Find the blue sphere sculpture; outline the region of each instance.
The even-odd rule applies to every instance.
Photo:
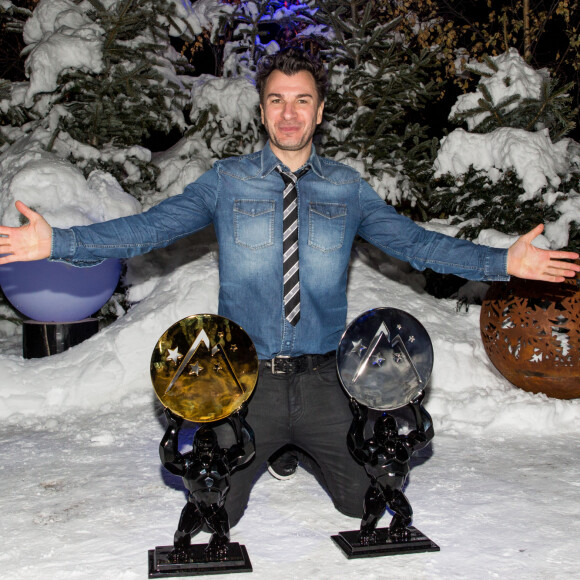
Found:
[[[22,314],[34,320],[42,322],[73,322],[85,319],[95,313],[107,302],[114,292],[121,274],[121,261],[116,259],[109,259],[96,266],[85,268],[75,267],[64,263],[45,260],[26,262],[17,262],[0,266],[0,285],[7,299]]]

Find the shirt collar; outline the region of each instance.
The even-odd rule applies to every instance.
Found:
[[[270,142],[268,141],[261,153],[262,168],[261,173],[261,177],[265,177],[275,170],[276,166],[280,165],[281,161],[276,156],[273,152],[270,146]],[[316,152],[315,146],[312,144],[311,153],[308,160],[303,167],[309,166],[319,177],[323,178],[325,177],[322,170],[322,164],[319,157]]]

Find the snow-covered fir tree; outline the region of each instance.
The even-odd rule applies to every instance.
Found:
[[[115,175],[124,188],[139,197],[154,187],[157,172],[145,147],[152,136],[168,134],[175,128],[185,129],[184,108],[189,99],[187,81],[194,70],[170,45],[169,30],[172,23],[179,19],[173,3],[168,0],[119,0],[112,2],[97,0],[41,0],[33,15],[24,25],[23,34],[27,45],[24,54],[29,82],[13,84],[1,106],[6,125],[1,133],[4,146],[28,135],[44,149],[69,158],[88,175],[95,168],[105,169]]]
[[[450,122],[465,123],[467,130],[457,129],[443,140],[436,164],[436,179],[432,197],[432,213],[452,217],[452,222],[461,226],[458,234],[473,240],[484,230],[491,229],[510,234],[525,233],[539,223],[547,223],[547,234],[555,247],[568,247],[577,251],[580,247],[580,227],[574,208],[579,204],[580,178],[580,147],[577,142],[562,136],[573,128],[575,111],[571,109],[568,87],[559,87],[547,69],[535,70],[524,61],[515,48],[505,53],[469,67],[482,76],[475,92],[461,95],[451,110]]]
[[[327,26],[326,35],[319,39],[324,57],[328,61],[331,87],[325,111],[326,123],[323,144],[325,154],[355,165],[368,179],[382,197],[400,209],[418,204],[419,216],[425,217],[425,185],[429,176],[433,143],[427,137],[426,127],[417,122],[417,111],[423,109],[434,96],[434,82],[428,74],[433,55],[429,50],[414,54],[396,33],[401,18],[390,19],[381,2],[362,0],[317,1],[316,19]]]
[[[574,129],[575,123],[574,117],[576,112],[572,108],[572,99],[570,92],[573,83],[560,86],[547,69],[534,70],[531,66],[523,67],[522,58],[514,47],[498,58],[484,57],[484,61],[466,67],[466,71],[481,76],[476,92],[461,96],[451,111],[450,121],[456,124],[466,122],[469,130],[475,133],[488,133],[500,127],[520,128],[530,132],[547,128],[554,143]],[[494,85],[499,82],[503,84],[508,90],[507,94],[496,89]],[[533,78],[534,82],[531,86],[525,82],[526,78]]]
[[[265,55],[274,53],[299,37],[306,29],[311,30],[314,25],[313,16],[316,10],[306,3],[296,0],[292,2],[285,0],[249,0],[235,3],[235,10],[227,16],[221,32],[225,38],[223,73],[228,77],[241,75],[253,78],[259,59]]]

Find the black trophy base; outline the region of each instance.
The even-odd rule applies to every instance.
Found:
[[[99,331],[99,321],[94,318],[88,318],[80,321],[67,323],[45,322],[26,320],[23,324],[23,357],[28,359],[45,357],[63,352],[89,338]]]
[[[340,532],[336,535],[331,537],[332,539],[349,559],[357,558],[407,554],[436,551],[441,550],[438,546],[414,527],[409,527],[410,535],[409,539],[399,540],[394,540],[389,535],[389,528],[377,528],[376,533],[376,542],[370,545],[363,545],[358,541],[360,530],[346,531]]]
[[[211,560],[207,558],[206,551],[207,544],[195,544],[190,546],[188,556],[176,562],[171,561],[170,554],[173,550],[173,546],[159,546],[148,552],[149,564],[149,578],[156,578],[230,573],[237,572],[252,572],[252,566],[245,546],[235,542],[229,542],[227,554],[218,560]]]

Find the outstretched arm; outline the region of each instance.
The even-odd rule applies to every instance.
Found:
[[[527,279],[554,282],[563,282],[566,277],[574,277],[580,270],[580,265],[562,260],[578,260],[579,254],[571,252],[542,250],[532,245],[532,241],[543,232],[544,226],[540,225],[518,239],[508,250],[508,274]]]
[[[52,229],[46,220],[39,214],[27,207],[24,203],[16,201],[16,208],[28,219],[28,223],[20,227],[12,227],[0,226],[0,255],[5,254],[0,260],[0,265],[12,262],[40,260],[49,257],[51,252]]]

